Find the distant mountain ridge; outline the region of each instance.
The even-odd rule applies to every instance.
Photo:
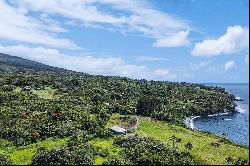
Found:
[[[31,69],[37,71],[46,71],[63,72],[74,72],[63,68],[55,67],[47,65],[37,62],[30,60],[29,60],[19,57],[6,54],[0,53],[0,63],[12,66],[19,68],[24,68]]]

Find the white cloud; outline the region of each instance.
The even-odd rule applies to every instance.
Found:
[[[207,71],[212,73],[219,74],[225,74],[225,72],[227,72],[231,70],[236,68],[236,64],[235,61],[231,60],[232,61],[229,61],[224,64],[219,65],[215,66],[210,66]]]
[[[170,37],[166,38],[162,38],[158,39],[157,40],[154,44],[155,47],[172,47],[185,46],[191,43],[189,41],[187,38],[187,37],[189,33],[189,31],[181,31],[175,34]]]
[[[154,72],[154,74],[158,77],[163,78],[172,79],[176,78],[176,75],[171,73],[169,70],[163,69],[156,69]]]
[[[61,39],[56,37],[55,33],[65,31],[60,25],[50,22],[52,21],[47,20],[47,22],[42,21],[34,18],[34,17],[27,16],[28,11],[24,8],[23,7],[19,7],[17,8],[9,5],[3,1],[0,1],[0,35],[0,39],[5,39],[25,42],[45,45],[55,47],[61,48],[74,49],[78,48],[73,42],[67,39]]]
[[[203,61],[205,62],[195,63],[190,63],[190,65],[189,65],[191,70],[200,70],[200,69],[205,67],[209,65],[211,62],[212,61]]]
[[[169,15],[153,8],[150,4],[142,0],[138,1],[130,0],[83,0],[85,1],[79,0],[32,0],[18,0],[13,2],[15,5],[20,6],[32,11],[45,13],[52,16],[53,15],[62,16],[74,22],[78,22],[78,25],[83,25],[87,27],[102,27],[106,29],[114,29],[119,31],[122,33],[134,32],[138,32],[143,35],[152,38],[157,41],[152,46],[161,47],[172,47],[185,46],[190,42],[187,38],[190,30],[192,29],[191,26],[186,23],[186,21],[180,19]],[[109,12],[108,12],[101,8],[102,5],[105,5]]]
[[[225,63],[224,68],[225,73],[226,72],[233,69],[233,67],[234,69],[236,65],[235,61],[229,61]]]
[[[168,70],[158,69],[156,71],[155,69],[155,74],[158,76],[165,76],[169,74],[169,71]]]
[[[121,58],[105,57],[95,57],[87,55],[78,56],[72,55],[61,54],[58,50],[54,49],[50,49],[42,47],[30,47],[21,45],[11,46],[0,46],[0,52],[8,54],[22,57],[26,59],[32,60],[49,65],[53,66],[60,67],[76,71],[92,74],[110,75],[123,76],[133,78],[155,79],[166,80],[170,80],[176,77],[170,71],[161,69],[155,70],[151,70],[145,66],[141,65],[137,65],[129,64],[125,62]]]
[[[223,35],[220,37],[216,39],[208,39],[203,41],[199,43],[196,43],[194,48],[192,51],[192,55],[197,56],[214,56],[224,54],[229,54],[238,52],[242,50],[250,48],[249,47],[249,29],[250,28],[237,25],[235,26],[231,26],[227,28],[227,32]]]
[[[152,56],[137,56],[136,59],[138,61],[168,61],[168,59],[162,57]]]

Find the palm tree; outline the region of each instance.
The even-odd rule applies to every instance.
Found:
[[[173,141],[173,147],[175,150],[175,142],[177,137],[174,135],[170,137],[171,138],[169,139]]]

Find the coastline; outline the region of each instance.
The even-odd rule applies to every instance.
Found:
[[[186,125],[186,127],[193,129],[195,129],[193,121],[195,119],[200,117],[202,116],[188,116],[190,117],[186,117],[184,120],[184,124]]]
[[[198,118],[202,116],[188,116],[190,117],[186,117],[184,120],[184,124],[187,125],[185,126],[189,128],[199,130],[194,127],[194,121],[197,117]],[[233,112],[222,112],[224,113],[211,114],[207,115],[208,117],[217,116],[224,115],[232,113],[235,113]],[[237,108],[236,111],[236,112],[240,113],[240,110],[239,112]]]
[[[249,96],[247,95],[248,91],[244,85],[244,89],[239,89],[238,85],[236,88],[233,84],[232,88],[231,86],[225,86],[225,88],[230,89],[232,89],[229,93],[234,95],[243,97],[245,99],[242,101],[234,100],[235,106],[235,108],[231,111],[224,109],[222,113],[218,113],[202,116],[186,116],[183,120],[184,125],[188,128],[192,130],[203,131],[208,131],[218,136],[221,136],[221,133],[228,133],[229,137],[227,139],[238,145],[249,147],[249,143],[248,139],[250,135],[245,133],[249,133],[249,128],[244,124],[249,124],[249,120],[248,122],[246,121],[249,116]],[[203,124],[199,122],[202,117],[207,122],[203,127]],[[217,127],[217,123],[213,122],[213,120],[219,120],[219,121],[221,125]],[[200,118],[200,119],[196,119],[196,118]],[[209,125],[211,125],[211,129],[210,127]]]
[[[236,111],[240,113],[247,111],[239,105],[236,106]]]

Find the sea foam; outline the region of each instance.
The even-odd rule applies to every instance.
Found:
[[[224,119],[225,121],[229,121],[233,119]]]
[[[239,106],[238,107],[237,105],[236,110],[241,113],[247,111],[245,110]]]

